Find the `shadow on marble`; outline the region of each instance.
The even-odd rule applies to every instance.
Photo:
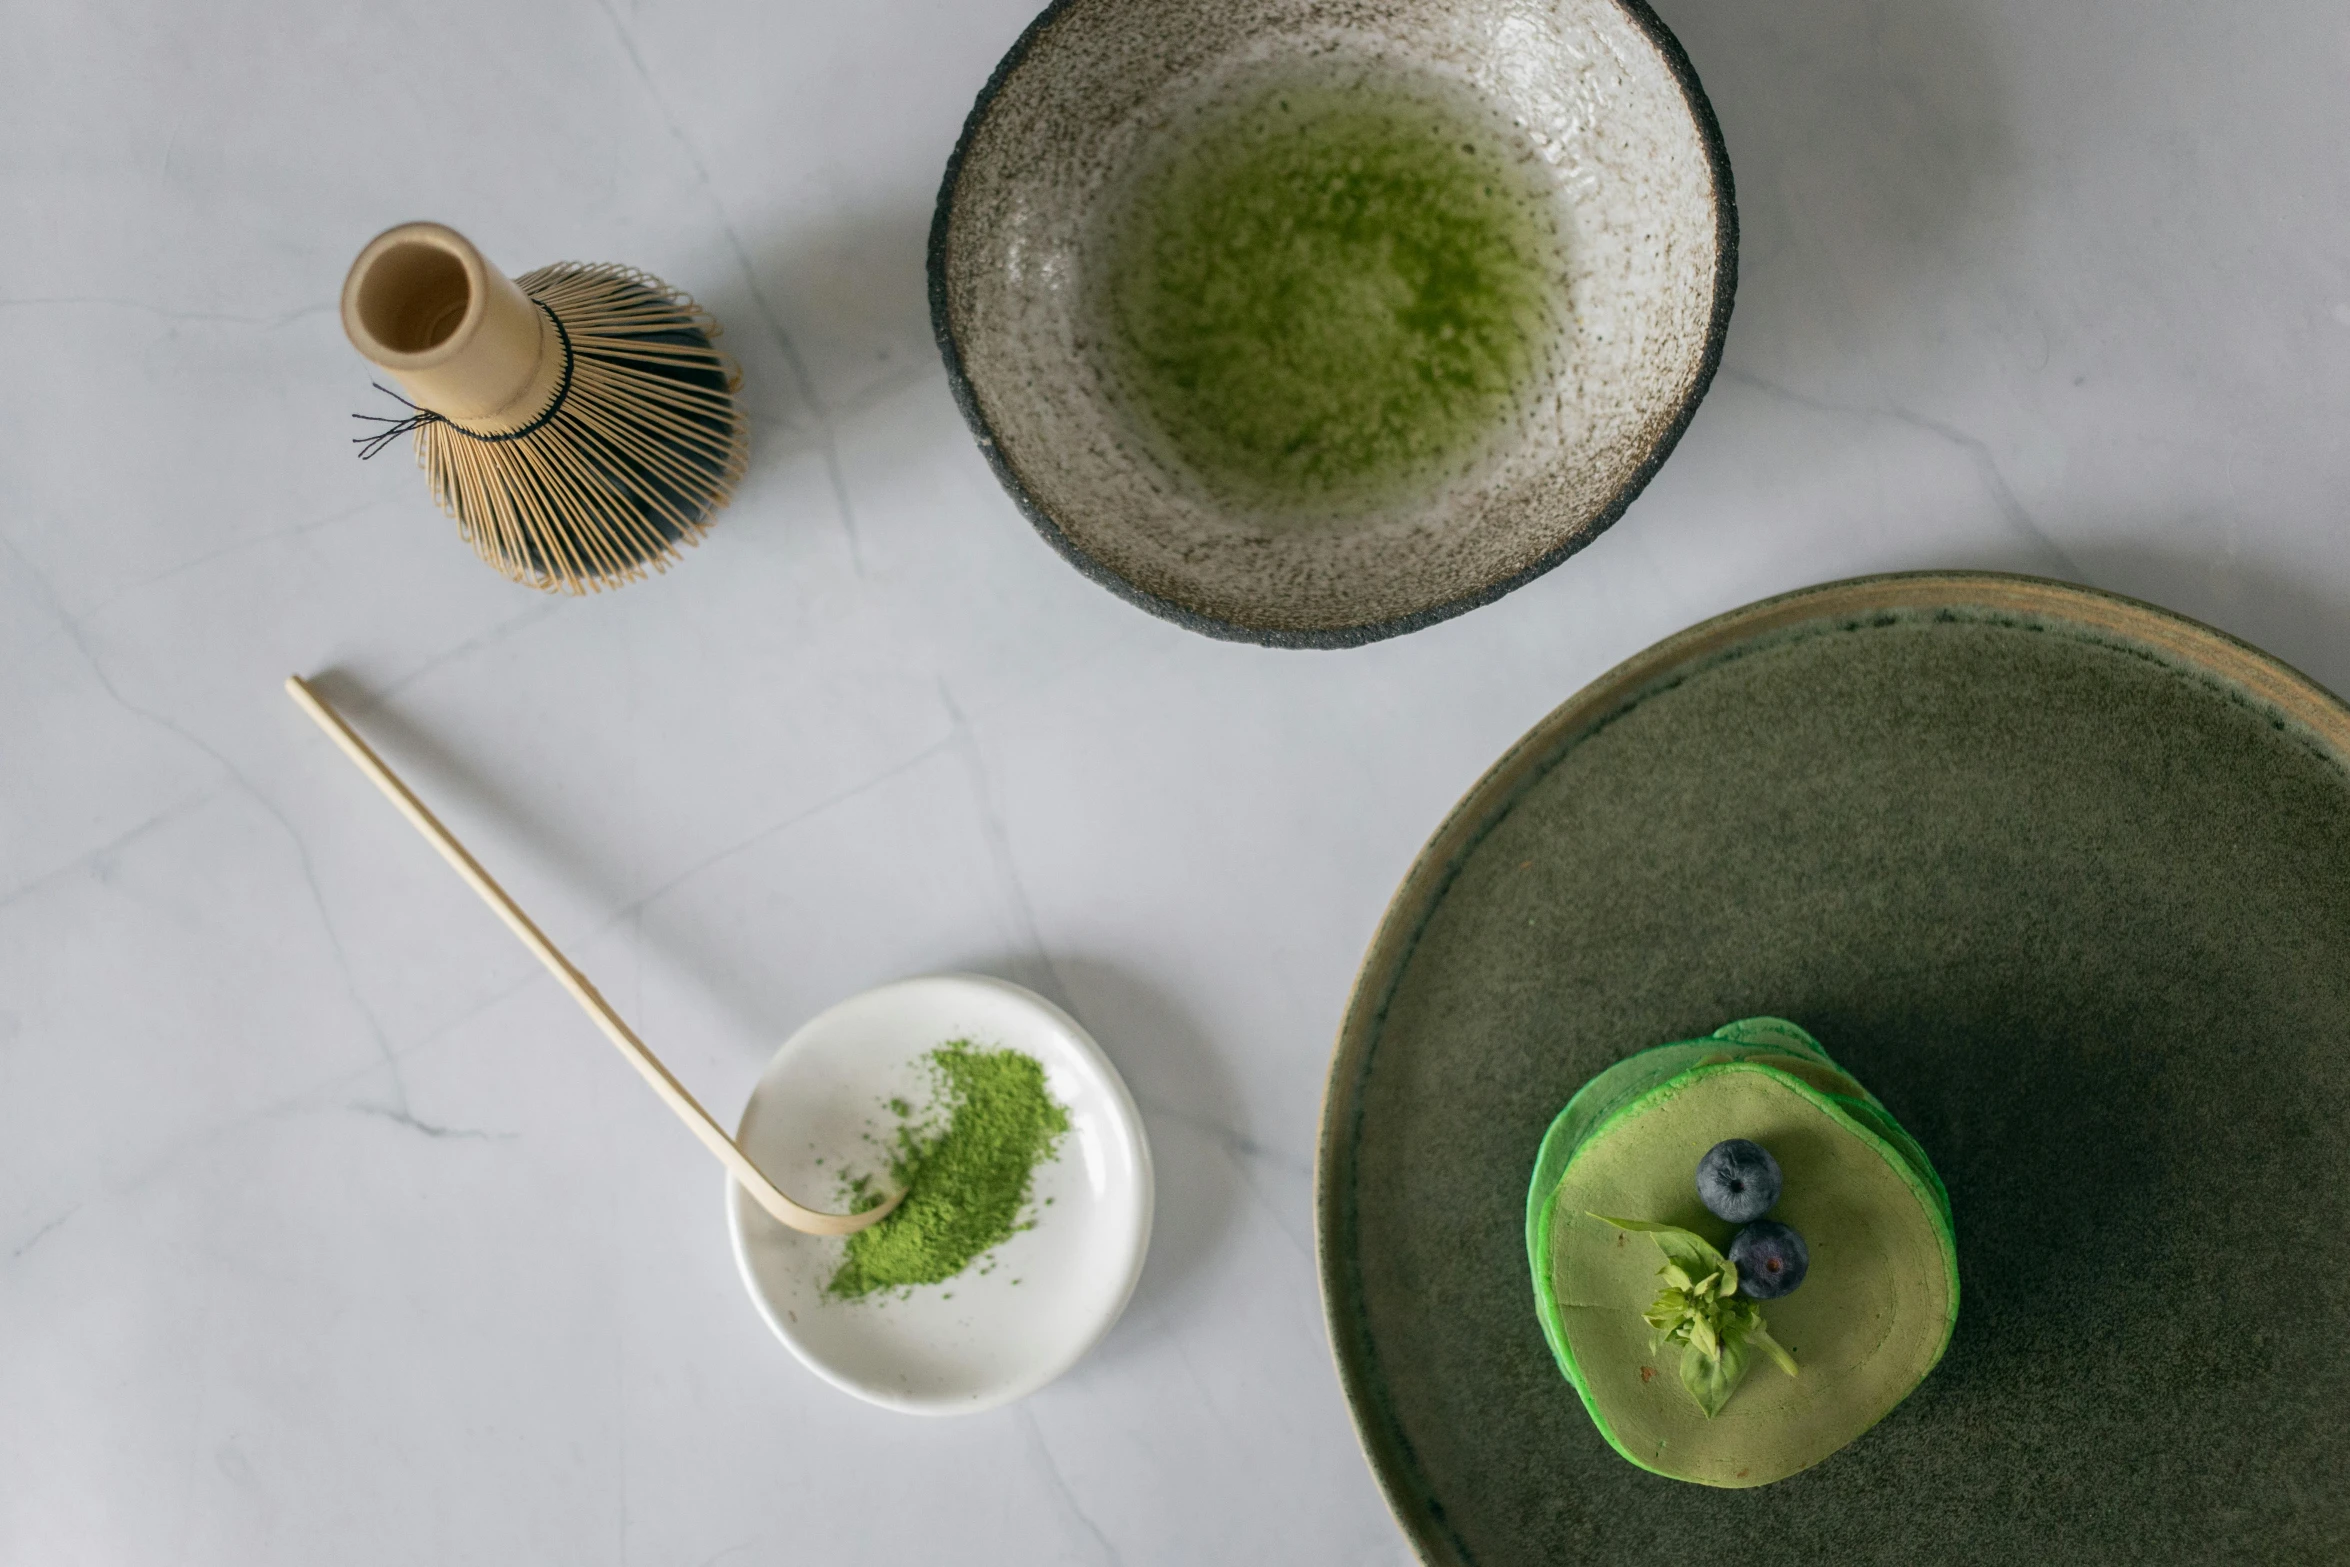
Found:
[[[1178,1316],[1177,1304],[1210,1264],[1248,1198],[1244,1161],[1253,1156],[1238,1086],[1182,1000],[1117,961],[1086,955],[1053,957],[1052,968],[1062,993],[1054,998],[1080,1020],[1118,1067],[1142,1112],[1153,1155],[1156,1203],[1149,1257],[1128,1313],[1095,1353],[1095,1359],[1116,1360],[1144,1316],[1134,1306],[1161,1308],[1166,1319]]]
[[[924,376],[941,373],[930,330],[925,254],[931,213],[927,200],[849,208],[814,219],[780,216],[743,223],[750,277],[736,273],[702,297],[727,330],[726,344],[743,361],[747,375],[740,396],[754,429],[752,473],[823,443],[841,422]]]
[[[1991,46],[1997,20],[1966,0],[1794,0],[1763,7],[1738,0],[1659,0],[1658,9],[1693,59],[1722,127],[1733,169],[1741,226],[1740,282],[1728,343],[1729,358],[1804,383],[1851,368],[1853,346],[1928,329],[1933,305],[1957,277],[1998,252],[2021,164]]]

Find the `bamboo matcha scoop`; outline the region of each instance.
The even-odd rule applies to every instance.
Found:
[[[892,1212],[905,1195],[901,1191],[875,1207],[853,1214],[833,1214],[804,1207],[785,1194],[762,1172],[482,867],[331,707],[300,676],[288,676],[285,689],[430,842],[558,980],[667,1104],[762,1208],[782,1224],[810,1235],[844,1236],[868,1228]]]

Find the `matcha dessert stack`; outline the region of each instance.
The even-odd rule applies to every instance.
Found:
[[[1575,1095],[1544,1136],[1528,1198],[1527,1241],[1538,1314],[1551,1349],[1602,1436],[1631,1463],[1672,1478],[1727,1488],[1768,1484],[1819,1463],[1887,1415],[1939,1363],[1955,1322],[1960,1291],[1948,1194],[1919,1144],[1799,1026],[1774,1018],[1732,1022],[1707,1038],[1651,1047],[1598,1074]]]

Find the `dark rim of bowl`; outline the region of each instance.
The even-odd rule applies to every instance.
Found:
[[[954,399],[997,478],[1039,534],[1084,576],[1150,613],[1210,637],[1277,647],[1340,648],[1360,646],[1422,629],[1492,602],[1544,574],[1596,539],[1620,518],[1670,455],[1707,392],[1721,361],[1737,280],[1738,225],[1731,169],[1721,129],[1695,71],[1677,38],[1644,0],[1612,1],[1649,38],[1680,87],[1700,134],[1713,180],[1717,244],[1714,296],[1701,359],[1692,384],[1642,462],[1603,508],[1568,537],[1526,567],[1455,598],[1383,620],[1319,629],[1259,627],[1212,616],[1140,586],[1085,550],[1028,490],[1001,446],[979,403],[956,339],[947,293],[946,258],[957,187],[966,155],[1002,87],[1022,65],[1035,42],[1080,0],[1050,0],[1004,55],[977,96],[944,171],[927,244],[927,279],[933,330]]]

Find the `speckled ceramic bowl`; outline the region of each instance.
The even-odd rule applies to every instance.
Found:
[[[929,270],[934,325],[956,397],[999,476],[1046,539],[1088,575],[1141,606],[1209,635],[1287,646],[1350,646],[1416,629],[1487,602],[1558,564],[1618,517],[1671,450],[1717,367],[1734,288],[1736,225],[1727,157],[1709,105],[1680,46],[1641,0],[1058,0],[1031,24],[981,93],[945,176],[932,231]],[[1472,462],[1417,492],[1307,521],[1220,500],[1168,456],[1118,387],[1097,302],[1105,221],[1133,167],[1228,83],[1271,70],[1344,80],[1384,75],[1476,102],[1513,146],[1559,240],[1558,341],[1544,345],[1534,382]]]

